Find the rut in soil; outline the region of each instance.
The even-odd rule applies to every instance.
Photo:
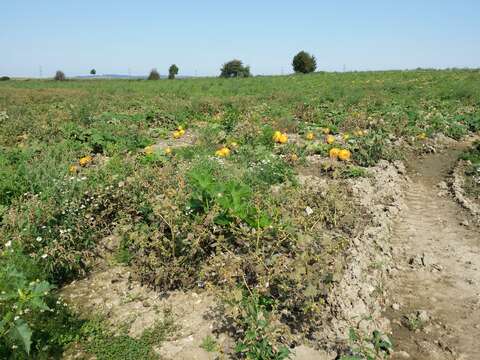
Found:
[[[460,151],[469,144],[463,144],[439,154],[430,154],[415,162],[410,171],[411,182],[405,198],[406,206],[395,226],[392,243],[397,270],[391,281],[391,292],[395,310],[391,310],[388,315],[392,321],[395,350],[404,356],[395,358],[406,358],[405,352],[409,354],[411,359],[467,359],[476,360],[480,358],[480,232],[472,220],[472,215],[458,205],[449,193],[445,185],[450,172],[455,165]]]

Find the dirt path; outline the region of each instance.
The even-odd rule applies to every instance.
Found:
[[[460,152],[469,143],[465,143],[441,153],[427,155],[424,159],[413,161],[409,171],[411,182],[405,198],[406,206],[394,228],[394,237],[391,242],[394,249],[394,260],[397,265],[390,283],[392,306],[387,315],[392,321],[394,346],[396,351],[394,359],[416,359],[420,360],[441,359],[467,359],[476,360],[480,358],[480,230],[472,224],[471,215],[457,204],[449,194],[445,184]]]

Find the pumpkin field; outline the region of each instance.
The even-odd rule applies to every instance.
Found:
[[[454,206],[455,188],[469,205],[444,214],[462,214],[462,227],[474,241],[480,204],[480,147],[477,138],[480,127],[480,72],[476,70],[419,70],[409,71],[327,73],[230,79],[200,78],[152,81],[142,80],[11,80],[0,83],[0,359],[269,359],[402,359],[400,349],[415,355],[415,349],[401,346],[429,326],[425,313],[403,314],[397,325],[390,310],[399,271],[391,239],[403,239],[393,230],[398,213],[413,224],[423,213],[407,210],[437,197],[436,183],[445,178],[444,208]],[[424,188],[418,187],[418,196],[425,196],[419,203],[401,200],[417,173],[432,176],[427,166],[456,165],[460,164],[458,188],[450,184],[451,167]],[[420,254],[404,265],[436,271]],[[437,157],[455,147],[455,156],[447,161]],[[424,192],[436,188],[429,199]],[[442,228],[433,226],[426,236]],[[445,266],[434,274],[448,273]]]

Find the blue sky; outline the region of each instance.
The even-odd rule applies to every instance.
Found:
[[[154,66],[164,75],[170,64],[176,63],[184,75],[218,75],[221,64],[233,58],[238,58],[250,65],[254,74],[278,74],[291,72],[291,58],[297,52],[303,49],[316,55],[319,70],[354,70],[403,69],[421,67],[480,67],[480,0],[378,0],[296,1],[246,0],[242,1],[184,0],[169,1],[141,0],[132,1],[116,0],[1,0],[0,5],[0,75],[23,76],[38,76],[41,65],[44,76],[52,76],[56,69],[62,69],[68,76],[86,74],[93,67],[100,73],[119,73],[146,74]]]

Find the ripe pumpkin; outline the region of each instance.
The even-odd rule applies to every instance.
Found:
[[[341,149],[338,154],[338,158],[342,161],[349,161],[351,158],[351,153],[350,151],[346,149]]]
[[[288,138],[287,134],[283,133],[282,133],[279,131],[275,131],[273,136],[273,140],[278,143],[283,144],[287,142],[288,142]]]
[[[286,143],[288,142],[288,138],[287,134],[283,133],[279,138],[279,141],[278,142],[282,144]]]
[[[332,135],[328,135],[327,134],[326,139],[327,144],[333,144],[335,141],[336,140],[334,136]]]
[[[80,166],[84,167],[84,166],[88,165],[92,160],[93,162],[93,160],[92,156],[88,155],[84,157],[83,156],[80,160],[79,158],[79,162]]]
[[[334,148],[330,149],[329,153],[329,157],[334,160],[336,160],[338,158],[340,151],[341,150],[337,148]]]
[[[222,147],[222,148],[216,151],[215,154],[216,156],[221,157],[226,157],[230,155],[230,149],[227,147]]]
[[[178,139],[182,137],[185,133],[185,131],[182,127],[182,129],[177,130],[173,132],[173,135],[174,139]]]

